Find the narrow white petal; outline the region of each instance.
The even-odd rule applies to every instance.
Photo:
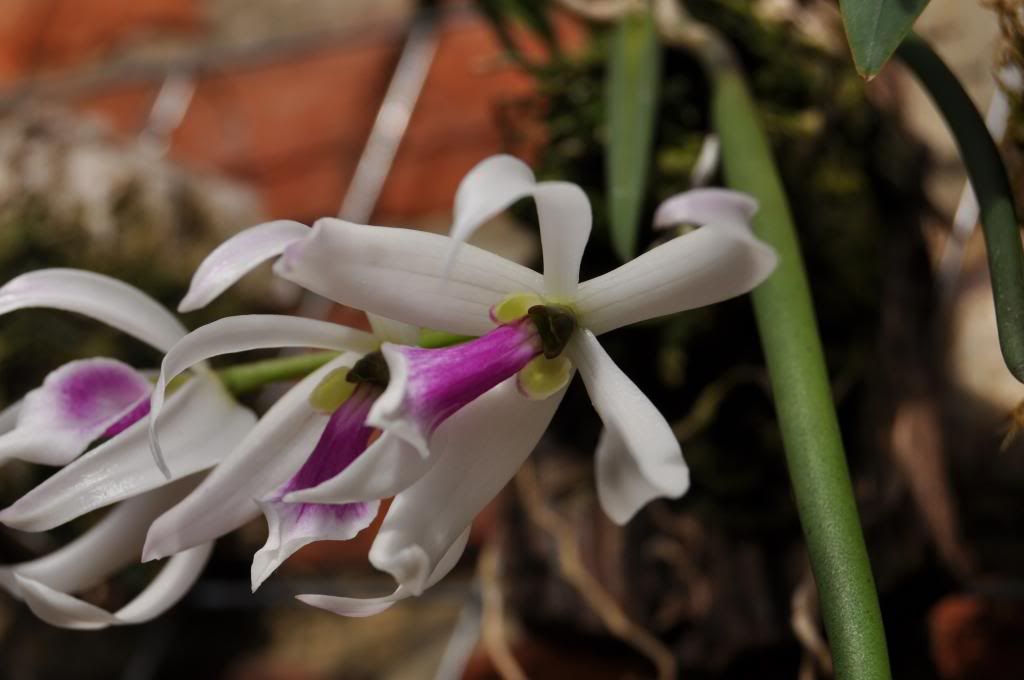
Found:
[[[42,385],[26,395],[19,410],[16,427],[0,436],[0,465],[13,458],[48,465],[65,465],[86,450],[90,444],[128,416],[141,417],[136,409],[143,408],[151,390],[150,382],[132,367],[113,359],[94,358],[69,362],[48,374]]]
[[[454,241],[465,242],[483,224],[522,198],[532,196],[536,203],[541,233],[544,264],[544,283],[547,295],[556,298],[571,298],[575,293],[578,282],[580,261],[591,230],[591,207],[586,194],[576,185],[564,182],[537,183],[533,173],[525,163],[509,155],[497,155],[484,160],[472,169],[461,182],[455,200],[454,222],[449,234]],[[457,251],[453,245],[449,258],[457,260],[463,256],[461,246]]]
[[[494,327],[489,315],[490,308],[513,292],[543,292],[543,282],[540,274],[484,250],[468,245],[463,246],[449,273],[445,270],[452,241],[445,236],[406,229],[366,226],[325,218],[315,224],[311,236],[289,247],[274,267],[280,276],[337,302],[417,326],[470,335],[481,335]]]
[[[710,226],[700,228],[674,239],[643,254],[609,273],[582,283],[575,304],[582,325],[598,335],[622,326],[715,303],[748,292],[763,281],[774,270],[777,260],[775,251],[745,230]]]
[[[368,312],[367,316],[374,335],[381,341],[404,345],[418,345],[420,335],[418,327]]]
[[[370,561],[377,568],[389,573],[414,594],[420,595],[437,565],[477,514],[509,481],[538,442],[560,402],[565,390],[544,401],[528,400],[519,394],[514,378],[502,383],[458,412],[437,431],[430,442],[438,461],[421,479],[395,497],[370,551]]]
[[[689,488],[689,473],[676,438],[665,419],[651,402],[606,353],[592,333],[581,328],[569,342],[568,352],[583,379],[593,404],[606,426],[596,453],[596,468],[598,496],[604,510],[616,523],[624,524],[645,504],[657,497],[678,498]]]
[[[118,506],[76,540],[49,554],[34,560],[0,568],[0,584],[17,597],[21,595],[14,575],[19,575],[63,592],[74,592],[84,590],[103,582],[113,573],[127,564],[138,561],[146,531],[153,519],[196,486],[198,479],[186,478],[149,493],[126,501]]]
[[[288,502],[339,503],[374,500],[392,497],[410,486],[425,474],[437,460],[437,455],[421,456],[419,451],[404,439],[390,432],[384,432],[367,450],[338,475],[316,486],[287,494],[284,499]],[[439,429],[439,433],[449,425],[444,422]]]
[[[148,443],[147,425],[143,419],[54,474],[0,513],[0,522],[20,530],[41,531],[55,527],[94,510],[164,485],[168,480],[154,467]],[[178,478],[212,467],[231,451],[254,425],[256,419],[249,410],[237,404],[214,376],[204,375],[190,380],[169,398],[159,428],[161,440]]]
[[[212,540],[237,528],[260,513],[256,500],[264,497],[294,474],[313,450],[329,419],[329,415],[314,410],[309,403],[310,394],[329,373],[340,367],[353,365],[359,358],[358,354],[346,353],[334,359],[299,382],[273,405],[249,433],[206,478],[194,492],[155,521],[147,536],[144,556],[145,560],[157,559]]]
[[[592,214],[589,199],[579,186],[566,182],[545,182],[538,185],[534,191],[541,233],[544,271],[545,295],[555,299],[572,299],[577,291],[581,260],[592,228]]]
[[[281,254],[287,246],[309,234],[309,227],[295,221],[279,220],[258,225],[244,230],[220,244],[204,260],[193,275],[188,292],[179,304],[178,311],[187,312],[204,307],[244,276],[262,263]]]
[[[268,523],[268,537],[264,546],[254,555],[251,567],[251,587],[254,592],[287,558],[306,545],[314,542],[327,540],[342,541],[351,539],[373,522],[379,509],[379,502],[375,500],[367,503],[353,503],[326,505],[266,501],[259,503]]]
[[[184,596],[195,582],[208,560],[214,544],[209,543],[178,554],[171,558],[152,582],[134,599],[118,611],[113,613],[34,580],[20,575],[15,575],[23,599],[32,611],[41,619],[52,625],[63,628],[81,630],[98,630],[114,625],[129,625],[142,623],[152,620],[166,611]]]
[[[315,594],[297,595],[297,599],[309,605],[323,609],[339,615],[351,617],[369,617],[385,611],[397,602],[412,596],[412,592],[400,584],[391,594],[379,597],[363,598],[340,597]],[[454,542],[440,561],[427,581],[427,587],[434,585],[450,572],[457,564],[465,550],[471,530],[466,529]]]
[[[707,188],[687,191],[670,197],[660,204],[654,215],[654,226],[658,229],[670,228],[682,224],[721,226],[729,226],[750,229],[750,222],[758,209],[758,201],[748,194],[722,188]]]
[[[495,155],[480,162],[470,170],[461,182],[455,196],[454,209],[454,221],[449,233],[455,241],[467,241],[478,227],[503,211],[517,201],[531,195],[537,183],[532,170],[520,160],[509,155]]]
[[[137,338],[162,351],[166,351],[187,333],[180,322],[159,303],[140,290],[113,278],[91,272],[71,269],[43,269],[24,274],[13,279],[0,288],[0,315],[19,309],[38,307],[51,308],[78,313],[91,317]]]
[[[176,344],[164,357],[159,378],[152,394],[149,424],[150,442],[159,465],[166,476],[171,477],[171,472],[164,463],[161,443],[156,437],[156,428],[164,402],[166,386],[172,379],[192,366],[217,355],[271,347],[310,347],[366,353],[374,350],[380,342],[369,333],[329,322],[279,315],[241,315],[221,319],[193,331]]]
[[[0,412],[0,435],[7,433],[15,427],[22,404],[21,400],[8,406]]]

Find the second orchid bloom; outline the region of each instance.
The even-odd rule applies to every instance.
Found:
[[[664,417],[603,349],[596,336],[622,326],[710,304],[748,292],[773,272],[777,255],[750,232],[749,221],[756,207],[750,197],[723,190],[697,190],[669,199],[656,214],[656,225],[692,224],[700,227],[674,238],[603,276],[579,283],[579,269],[592,224],[589,201],[579,186],[562,182],[537,182],[527,165],[506,155],[480,162],[464,179],[457,193],[451,236],[321,219],[311,229],[294,222],[273,222],[245,231],[215,250],[197,272],[182,310],[203,306],[261,262],[277,257],[276,274],[337,302],[367,311],[374,327],[373,335],[318,321],[271,316],[229,318],[193,332],[168,352],[153,398],[151,429],[159,421],[165,384],[177,374],[213,355],[263,347],[305,346],[341,350],[337,359],[310,375],[271,408],[242,443],[188,497],[155,522],[147,539],[146,557],[161,557],[207,542],[263,511],[269,520],[270,538],[253,563],[254,588],[292,551],[312,540],[349,538],[372,521],[380,499],[395,496],[370,550],[370,563],[393,576],[399,585],[392,594],[367,600],[319,595],[300,596],[305,602],[347,615],[369,615],[408,595],[419,594],[447,573],[462,554],[472,519],[513,476],[547,428],[573,375],[578,371],[605,426],[595,455],[598,498],[611,519],[623,524],[653,498],[682,496],[690,482],[679,444]],[[543,275],[463,242],[485,221],[526,196],[535,199],[540,223],[544,268]],[[442,348],[415,347],[419,327],[477,338]]]

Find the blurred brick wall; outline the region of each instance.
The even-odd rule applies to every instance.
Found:
[[[220,24],[231,19],[212,7],[221,0],[5,0],[0,13],[0,98],[28,92],[102,119],[116,132],[129,138],[142,131],[166,73],[193,64],[196,89],[181,125],[169,136],[169,157],[199,170],[222,173],[253,185],[262,196],[268,215],[309,221],[337,211],[399,54],[409,11],[400,6],[367,22],[347,5],[353,17],[332,28],[307,36],[265,36],[264,44],[219,46]],[[374,216],[380,222],[409,223],[420,215],[449,211],[458,180],[479,159],[504,149],[497,116],[501,106],[533,95],[531,80],[507,63],[488,25],[459,2],[444,18],[440,44],[423,92]],[[582,43],[582,33],[578,26],[559,22],[569,47]],[[541,48],[524,38],[527,50],[537,53]]]

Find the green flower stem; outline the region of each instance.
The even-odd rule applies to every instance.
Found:
[[[1020,381],[1024,383],[1024,257],[1010,183],[998,149],[981,116],[955,76],[925,41],[913,34],[897,49],[897,55],[910,69],[928,92],[953,134],[979,204],[980,218],[985,239],[996,313],[999,339],[1004,360],[1011,373]]]
[[[753,222],[756,234],[775,248],[780,258],[777,270],[752,293],[753,305],[769,372],[791,480],[831,647],[837,679],[886,680],[890,677],[886,641],[876,590],[855,502],[807,280],[794,225],[776,165],[742,74],[718,44],[712,59],[705,59],[712,82],[712,120],[721,140],[724,173],[728,186],[755,195],[761,206]]]
[[[337,352],[325,351],[300,354],[235,365],[219,371],[219,376],[228,390],[236,396],[247,393],[274,382],[305,377],[339,355]]]

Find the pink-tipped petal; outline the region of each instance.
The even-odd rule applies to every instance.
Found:
[[[0,513],[0,522],[20,530],[41,531],[55,527],[94,510],[168,484],[166,478],[154,467],[149,449],[146,423],[137,422],[118,436],[101,444],[49,477]],[[161,439],[179,478],[212,467],[231,451],[254,425],[256,419],[249,410],[237,404],[213,375],[194,377],[170,397],[159,427]]]
[[[290,492],[315,486],[340,474],[364,453],[373,430],[365,425],[366,416],[373,402],[381,392],[379,388],[363,382],[332,415],[314,450],[294,475],[259,504],[268,521],[268,538],[265,546],[254,556],[251,573],[253,591],[285,560],[294,552],[309,543],[321,540],[349,540],[371,523],[376,514],[377,502],[322,504],[291,503],[282,500]]]
[[[157,559],[212,540],[237,528],[261,513],[256,501],[265,497],[296,472],[314,449],[330,417],[313,409],[309,402],[310,395],[323,379],[334,370],[354,364],[360,356],[346,352],[300,381],[273,405],[248,434],[203,481],[195,491],[156,520],[148,533],[143,556],[145,560]]]
[[[669,425],[653,404],[611,359],[591,332],[581,328],[570,341],[568,351],[586,385],[590,397],[605,426],[596,454],[597,495],[606,514],[618,524],[625,524],[642,507],[656,497],[679,498],[689,488],[689,473],[678,442]]]
[[[407,488],[424,475],[437,460],[437,455],[422,456],[416,448],[403,439],[390,432],[384,432],[355,461],[336,476],[310,488],[289,492],[283,499],[291,503],[343,503],[374,500],[392,497]],[[440,430],[446,428],[442,423]]]
[[[509,481],[535,446],[546,429],[565,391],[541,401],[529,400],[520,395],[512,377],[469,404],[438,429],[431,443],[438,461],[414,484],[396,496],[370,551],[370,561],[377,568],[389,573],[413,594],[420,594],[428,585],[428,578],[475,516]]]
[[[186,333],[184,327],[167,309],[143,292],[116,279],[91,272],[71,269],[42,269],[18,276],[0,288],[0,315],[24,308],[44,307],[78,313],[95,319],[135,337],[162,351],[166,351]]]
[[[673,196],[661,203],[655,213],[653,221],[655,229],[665,229],[684,224],[738,227],[749,230],[751,221],[758,209],[758,202],[750,195],[732,190],[717,188],[706,188],[687,191]]]
[[[517,292],[542,293],[543,282],[540,274],[491,253],[469,245],[463,246],[453,266],[447,272],[446,265],[452,242],[445,236],[407,229],[366,226],[326,218],[318,221],[309,237],[288,247],[274,267],[278,275],[337,302],[413,325],[469,335],[481,335],[494,327],[488,315],[491,308],[509,294]]]
[[[178,312],[189,312],[204,307],[239,280],[262,263],[280,255],[288,245],[309,235],[309,227],[297,222],[286,220],[277,220],[245,229],[222,243],[207,256],[196,270],[187,293],[178,306]]]
[[[147,379],[131,367],[113,359],[95,358],[70,362],[47,375],[42,386],[29,393],[22,402],[15,428],[0,436],[0,463],[13,458],[49,465],[64,465],[79,456],[94,441],[102,436],[113,436],[131,424],[130,419],[138,420],[146,414],[137,408],[148,399],[151,387]]]
[[[413,595],[406,587],[400,585],[390,594],[385,596],[366,598],[341,597],[315,594],[306,594],[297,596],[298,601],[342,616],[353,617],[366,617],[378,614],[386,610],[396,603]],[[434,585],[450,572],[457,564],[463,553],[468,542],[470,532],[468,528],[456,539],[427,580],[427,587]]]
[[[652,249],[609,273],[582,283],[574,304],[581,325],[599,335],[622,326],[715,303],[748,292],[767,278],[775,268],[777,256],[773,249],[744,229],[702,227]]]
[[[381,350],[388,365],[390,376],[387,388],[371,409],[367,423],[403,438],[418,449],[425,458],[429,455],[428,439],[440,424],[467,404],[516,373],[541,352],[540,340],[535,327],[528,318],[515,323],[500,326],[480,338],[451,347],[430,349],[384,344]]]

